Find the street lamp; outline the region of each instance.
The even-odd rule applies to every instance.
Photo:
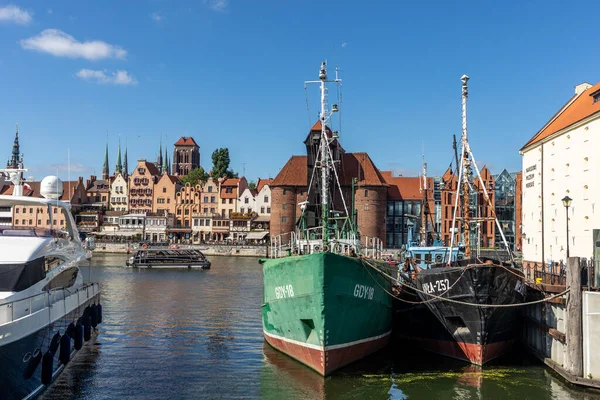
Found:
[[[565,196],[562,200],[562,202],[566,210],[566,238],[567,242],[566,251],[566,257],[568,261],[569,255],[569,208],[571,204],[572,200],[569,196]]]

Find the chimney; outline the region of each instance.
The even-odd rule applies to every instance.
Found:
[[[578,95],[582,93],[586,90],[592,87],[592,85],[586,82],[584,82],[580,84],[575,86],[575,94]]]

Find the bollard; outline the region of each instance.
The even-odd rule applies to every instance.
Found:
[[[574,376],[579,377],[583,377],[583,354],[582,331],[582,299],[581,280],[580,261],[579,257],[570,257],[567,261],[567,286],[570,290],[567,296],[566,319],[567,324],[566,329],[566,345],[567,349],[566,360],[566,369]]]

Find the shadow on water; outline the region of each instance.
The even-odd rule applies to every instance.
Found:
[[[567,385],[522,351],[478,369],[461,362],[424,352],[416,351],[400,342],[358,362],[350,365],[325,378],[266,344],[263,339],[260,311],[262,300],[262,269],[256,259],[244,258],[211,257],[212,269],[205,271],[171,270],[134,270],[123,266],[127,255],[94,255],[91,268],[83,272],[101,283],[101,297],[104,321],[99,328],[97,343],[78,355],[54,384],[43,396],[44,400],[65,399],[160,399],[164,398],[193,399],[458,399],[599,399],[598,393],[579,390]]]

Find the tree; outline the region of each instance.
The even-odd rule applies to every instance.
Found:
[[[230,178],[237,177],[237,173],[234,173],[230,168],[229,170],[230,160],[229,152],[228,148],[219,148],[214,151],[212,155],[213,168],[212,171],[212,177],[215,179],[226,177],[226,178]]]
[[[249,189],[256,189],[256,182],[252,181],[250,181],[248,185]]]
[[[197,168],[196,168],[190,172],[187,176],[184,176],[181,180],[182,184],[190,183],[190,185],[195,186],[200,181],[203,185],[208,180],[209,176],[204,170],[201,166]]]

